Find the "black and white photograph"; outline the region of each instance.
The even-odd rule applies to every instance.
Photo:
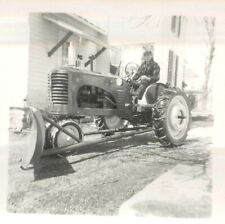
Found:
[[[9,97],[7,101],[7,137],[1,142],[1,160],[6,167],[6,184],[5,203],[5,213],[12,215],[72,215],[75,220],[77,216],[125,217],[159,218],[163,219],[174,218],[209,220],[222,216],[224,208],[222,192],[224,186],[223,164],[225,159],[223,131],[225,122],[224,115],[224,78],[225,22],[225,4],[208,2],[194,5],[186,2],[171,1],[158,3],[154,1],[142,1],[138,2],[126,1],[105,2],[97,1],[68,1],[68,5],[61,3],[54,5],[53,1],[46,1],[46,9],[44,3],[25,3],[20,11],[15,8],[20,5],[15,3],[12,8],[1,3],[6,8],[0,20],[3,34],[0,41],[3,57],[11,60],[8,64],[2,63],[2,78],[7,78],[7,86],[2,85],[2,90],[6,89]]]

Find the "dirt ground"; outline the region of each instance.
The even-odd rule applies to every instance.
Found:
[[[54,156],[42,158],[40,166],[25,171],[20,168],[22,155],[25,149],[24,139],[26,139],[26,133],[18,134],[10,133],[9,171],[8,211],[18,213],[83,214],[108,215],[117,215],[121,204],[154,180],[162,174],[179,164],[199,164],[211,180],[210,146],[212,142],[212,138],[210,137],[212,122],[201,121],[193,123],[193,128],[186,142],[181,146],[174,148],[163,148],[157,141],[152,131],[119,139],[105,143],[99,143],[86,147],[70,156]],[[211,204],[208,204],[206,209],[210,216]],[[208,130],[206,135],[200,130]],[[211,192],[211,181],[208,188]]]

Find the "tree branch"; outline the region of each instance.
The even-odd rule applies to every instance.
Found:
[[[147,15],[149,16],[144,16],[142,21],[138,24],[137,23],[136,27],[139,27],[145,24],[151,17],[151,15]]]

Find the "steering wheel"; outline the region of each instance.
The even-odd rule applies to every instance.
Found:
[[[128,63],[125,67],[125,74],[126,74],[124,78],[126,78],[128,80],[132,79],[133,75],[136,74],[137,71],[139,67],[139,65],[133,62]]]

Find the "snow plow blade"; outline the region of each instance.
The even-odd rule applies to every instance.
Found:
[[[42,153],[43,151],[45,140],[45,125],[41,111],[35,108],[31,107],[29,107],[31,116],[32,118],[32,123],[30,131],[30,133],[27,137],[26,146],[26,153],[23,159],[23,166],[20,168],[27,169],[38,164]]]

